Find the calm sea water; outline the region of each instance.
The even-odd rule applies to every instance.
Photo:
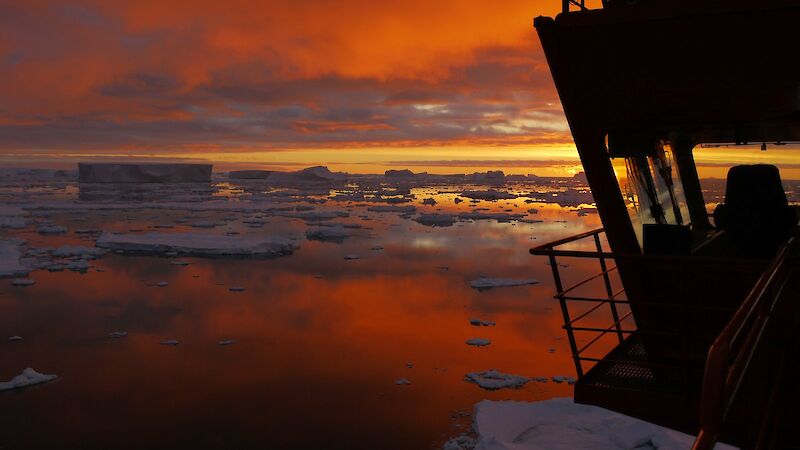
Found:
[[[316,223],[262,212],[208,211],[196,200],[192,211],[127,200],[105,200],[107,209],[85,209],[99,202],[78,200],[78,186],[68,182],[59,184],[5,185],[0,200],[31,208],[27,228],[3,231],[3,236],[27,239],[27,250],[68,244],[92,247],[96,236],[75,233],[84,228],[137,234],[155,230],[153,225],[172,225],[157,231],[297,236],[300,247],[293,255],[271,259],[179,258],[190,265],[178,266],[169,257],[108,254],[94,261],[86,272],[34,270],[35,286],[14,288],[8,279],[0,281],[0,379],[6,381],[27,367],[60,376],[52,383],[0,394],[0,448],[140,449],[145,448],[416,449],[439,448],[447,438],[469,430],[472,405],[483,399],[537,400],[572,395],[568,384],[531,382],[521,390],[486,391],[463,380],[465,373],[490,369],[527,376],[575,376],[546,259],[529,255],[531,246],[601,226],[589,204],[560,206],[553,186],[525,183],[493,188],[529,195],[518,199],[455,203],[462,186],[416,186],[404,195],[419,211],[444,214],[474,211],[520,213],[527,221],[460,220],[447,227],[428,227],[398,214],[368,212],[371,201],[320,201],[337,194],[327,188],[296,194],[287,205],[349,214],[333,221],[361,226],[341,243],[308,241],[303,234]],[[541,284],[477,292],[468,282],[482,275],[506,278],[538,278]],[[264,190],[220,183],[204,194],[246,204]],[[597,271],[596,262],[563,261],[566,281],[576,281]],[[68,228],[62,235],[40,235],[35,229],[45,222]],[[464,344],[470,337],[491,339],[489,347],[477,348]],[[471,318],[495,321],[494,327],[471,327]],[[190,225],[202,221],[220,223],[212,229],[199,229]],[[127,337],[114,339],[107,337],[113,331],[127,331]],[[255,218],[267,223],[251,227],[242,221]],[[159,345],[165,338],[181,341],[177,346]],[[218,346],[220,339],[235,339],[234,345]],[[437,205],[422,205],[425,198],[436,198]],[[24,337],[21,341],[6,341],[12,334]],[[397,379],[409,379],[411,385],[396,385]],[[360,255],[360,260],[344,260],[347,254]]]

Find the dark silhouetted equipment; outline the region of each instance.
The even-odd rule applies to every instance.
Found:
[[[725,203],[718,205],[714,212],[714,220],[717,228],[727,231],[740,246],[743,255],[756,257],[773,255],[778,247],[789,238],[798,223],[798,210],[796,206],[789,206],[781,181],[778,168],[772,165],[744,165],[731,168],[728,173],[725,199]]]
[[[732,167],[724,203],[709,215],[692,153],[697,145],[752,145],[762,161],[771,154],[758,151],[758,144],[800,142],[800,64],[796,56],[800,3],[795,0],[603,0],[603,9],[589,10],[583,0],[562,0],[562,13],[555,18],[537,17],[534,22],[604,227],[533,248],[532,254],[548,256],[578,378],[575,388],[575,402],[597,405],[696,435],[695,449],[706,450],[721,440],[747,449],[800,447],[800,390],[793,381],[800,376],[798,332],[800,321],[797,208],[788,204],[777,167],[766,165]],[[557,258],[595,258],[600,273],[572,286],[564,284]],[[585,290],[596,283],[601,295],[588,295]],[[584,241],[592,250],[575,250]]]

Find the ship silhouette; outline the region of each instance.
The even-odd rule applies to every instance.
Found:
[[[788,204],[777,166],[768,164],[733,166],[729,171],[724,202],[707,212],[692,150],[706,144],[771,146],[800,141],[800,66],[797,55],[800,3],[795,0],[605,0],[600,9],[589,9],[581,0],[565,0],[557,18],[538,17],[534,21],[604,227],[531,249],[531,254],[548,256],[578,377],[574,392],[575,402],[596,405],[696,435],[694,449],[710,449],[719,441],[750,449],[800,447],[798,364],[800,309],[798,258],[798,207]],[[598,259],[600,273],[573,286],[565,286],[556,258]],[[599,281],[603,295],[580,295],[581,287]],[[609,352],[597,355],[601,341],[614,339]],[[593,317],[602,311],[611,321],[599,325]]]

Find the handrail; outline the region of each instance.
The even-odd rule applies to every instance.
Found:
[[[777,295],[767,296],[777,282],[782,282],[780,277],[797,239],[791,238],[780,250],[764,271],[749,294],[711,346],[707,357],[701,395],[700,430],[693,446],[693,450],[711,450],[716,443],[730,408],[735,400],[742,382],[749,368],[753,356],[760,342],[774,307],[780,296],[781,288]],[[743,336],[744,340],[739,348],[734,351]]]
[[[608,275],[617,270],[616,266],[608,268],[606,264],[606,259],[612,259],[616,256],[610,252],[603,251],[600,236],[606,230],[598,228],[554,241],[530,249],[531,255],[548,256],[556,289],[555,299],[559,300],[564,322],[563,328],[567,331],[567,335],[578,378],[582,378],[584,374],[582,361],[595,361],[581,354],[609,332],[615,332],[620,343],[624,341],[625,336],[636,331],[623,328],[623,321],[630,316],[630,311],[620,317],[616,304],[628,304],[627,300],[618,300],[619,296],[624,293],[624,289],[614,292]],[[600,272],[567,288],[563,287],[557,259],[558,256],[597,259],[599,263]],[[601,305],[608,305],[612,320],[611,326],[605,328],[582,326],[575,326],[578,322],[600,309]],[[599,278],[604,282],[605,297],[595,298],[570,296],[566,294]],[[589,251],[557,250],[556,247],[587,238],[593,238],[595,250]],[[582,312],[576,318],[571,318],[567,302],[572,300],[597,302],[597,304]],[[598,333],[595,337],[579,349],[575,336],[575,331]]]
[[[570,13],[570,5],[574,5],[579,7],[581,11],[587,10],[585,4],[585,0],[562,0],[562,13]]]
[[[571,236],[570,236],[535,247],[529,251],[530,253],[536,255],[543,255],[545,251],[561,245],[583,239],[587,237],[601,234],[605,231],[604,228],[599,228],[592,230]]]

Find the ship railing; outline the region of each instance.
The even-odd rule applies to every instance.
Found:
[[[763,385],[770,381],[759,375],[764,373],[776,377],[782,376],[786,354],[771,359],[769,353],[777,348],[770,348],[768,337],[776,334],[776,325],[783,319],[782,308],[791,295],[783,295],[787,280],[787,264],[797,239],[792,237],[781,249],[764,271],[749,294],[711,346],[708,353],[702,386],[699,433],[693,446],[694,450],[712,450],[737,401],[743,400],[744,393],[754,389],[753,384]],[[769,437],[769,427],[773,424],[780,383],[775,382],[770,385],[766,409],[744,408],[760,416],[746,422],[757,422],[759,427],[754,438],[750,438],[752,448],[770,448]],[[782,352],[789,345],[785,342],[779,342]]]
[[[588,10],[585,4],[585,0],[562,0],[562,13],[569,13],[572,6],[576,6],[582,11]]]
[[[623,298],[624,289],[614,290],[610,275],[617,270],[616,264],[612,267],[608,267],[607,261],[613,261],[613,253],[604,251],[600,236],[604,233],[604,228],[599,228],[545,244],[529,250],[532,255],[548,256],[557,293],[553,297],[559,301],[564,323],[562,328],[566,330],[569,343],[578,378],[582,378],[585,372],[582,363],[598,363],[601,359],[584,355],[601,339],[608,334],[615,335],[620,345],[628,334],[633,334],[636,330],[632,320],[625,322],[631,315],[630,309],[620,316],[620,305],[628,305],[628,300]],[[600,272],[569,287],[564,288],[557,257],[598,259]],[[605,295],[601,297],[574,295],[575,290],[601,278],[603,282]],[[591,315],[606,306],[613,321],[610,325],[603,327],[584,325]],[[577,242],[586,239],[594,239],[594,250],[590,251],[581,250],[559,249],[563,245]],[[573,317],[569,306],[571,302],[584,304],[593,303],[595,304]],[[575,332],[594,333],[593,337],[579,347]]]

